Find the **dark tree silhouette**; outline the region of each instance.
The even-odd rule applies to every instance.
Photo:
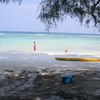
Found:
[[[1,3],[6,3],[7,4],[11,1],[15,3],[15,2],[19,2],[17,3],[21,4],[22,0],[0,0]]]
[[[94,26],[98,27],[100,30],[100,0],[41,0],[40,7],[40,13],[39,18],[40,18],[42,22],[46,23],[46,25],[48,29],[54,26],[54,25],[56,26],[59,20],[60,21],[61,21],[67,17],[65,16],[71,16],[73,18],[78,18],[81,23],[84,22],[88,25],[90,22],[94,23]],[[20,3],[18,4],[20,4],[22,0],[0,0],[0,2],[4,3],[8,3],[10,1],[16,2],[16,1]]]
[[[100,28],[100,0],[42,0],[42,2],[40,4],[40,9],[41,11],[39,16],[40,18],[48,27],[49,28],[57,24],[59,20],[60,21],[61,21],[67,17],[65,16],[71,16],[72,18],[75,17],[73,18],[78,18],[81,23],[84,22],[87,24],[89,24],[91,22],[95,24],[93,25],[99,28]]]

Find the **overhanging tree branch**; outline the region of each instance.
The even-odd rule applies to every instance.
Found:
[[[62,20],[68,16],[74,17],[78,18],[80,22],[84,22],[86,19],[86,24],[90,23],[88,22],[93,22],[96,27],[98,27],[99,26],[100,28],[100,0],[42,0],[42,4],[41,2],[40,7],[41,11],[39,16],[41,20],[45,23],[46,23],[47,26],[47,23],[49,27],[53,27],[52,26],[57,24],[58,22],[58,21]]]
[[[46,26],[48,29],[52,27],[57,25],[58,21],[61,21],[67,17],[65,16],[69,16],[73,17],[78,18],[81,23],[85,21],[87,25],[88,24],[91,22],[93,22],[95,27],[96,27],[100,28],[100,0],[41,0],[40,7],[40,13],[39,18],[40,18],[42,22],[46,23]],[[11,1],[16,2],[16,1],[20,3],[18,4],[20,4],[22,0],[0,0],[0,2],[5,3],[7,3]]]
[[[95,3],[94,4],[91,8],[91,14],[94,20],[95,24],[96,27],[97,24],[95,12],[97,6],[100,2],[100,0],[99,0]]]

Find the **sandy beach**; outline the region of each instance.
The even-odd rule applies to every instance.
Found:
[[[98,62],[83,62],[63,61],[57,61],[56,62],[55,57],[90,57],[95,58],[94,56],[86,55],[65,54],[59,55],[48,54],[40,53],[36,53],[19,51],[15,50],[17,51],[12,50],[14,51],[1,51],[0,54],[0,99],[5,100],[99,100],[100,94],[100,85],[99,87],[100,81],[100,63]],[[73,75],[73,82],[70,84],[63,84],[62,81],[62,76],[65,75]]]
[[[0,51],[0,69],[6,69],[10,68],[8,69],[18,70],[16,69],[21,70],[25,69],[29,70],[33,70],[41,68],[61,68],[61,69],[65,68],[73,70],[76,69],[80,68],[84,69],[88,69],[99,70],[100,68],[99,69],[100,63],[98,62],[81,62],[65,61],[59,61],[55,60],[55,57],[74,57],[78,58],[76,57],[92,58],[100,58],[95,56],[89,55],[81,55],[77,54],[63,53],[58,55],[58,54],[53,55],[55,54],[43,53],[35,52],[37,53],[23,51],[13,50],[9,50],[7,51]]]

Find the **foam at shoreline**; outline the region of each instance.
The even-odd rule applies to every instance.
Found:
[[[17,50],[14,49],[10,50],[12,49],[6,50],[2,50],[1,48],[0,53],[3,52],[1,53],[6,52],[14,52],[27,53],[27,54],[32,53],[42,54],[55,55],[67,55],[65,54],[74,55],[84,55],[82,56],[86,55],[90,56],[89,55],[91,56],[100,57],[100,52],[99,51],[97,52],[98,51],[94,52],[81,52],[83,51],[79,52],[72,52],[68,51],[67,53],[65,52],[55,52],[41,51],[34,52],[31,50],[25,50],[15,49]]]

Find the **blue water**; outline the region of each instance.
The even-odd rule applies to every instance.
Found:
[[[36,41],[37,47],[37,52],[50,53],[65,53],[65,50],[68,50],[68,53],[82,54],[89,55],[95,55],[100,56],[100,35],[94,35],[96,34],[91,35],[89,34],[85,35],[81,34],[74,34],[68,33],[70,34],[64,33],[45,33],[41,32],[43,33],[37,32],[1,32],[0,35],[0,49],[1,51],[8,50],[19,50],[32,52],[33,50],[33,42]]]

